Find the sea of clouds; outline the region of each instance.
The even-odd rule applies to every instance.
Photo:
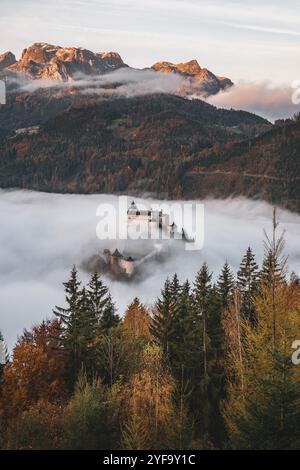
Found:
[[[117,210],[119,200],[117,196],[94,195],[69,195],[49,194],[17,190],[6,191],[0,190],[1,229],[0,234],[0,327],[11,350],[23,328],[30,328],[33,324],[51,316],[54,305],[64,305],[64,295],[62,282],[68,279],[70,269],[75,263],[80,269],[80,276],[85,283],[88,279],[88,275],[81,267],[83,262],[93,255],[102,251],[109,244],[96,238],[96,229],[100,219],[96,215],[99,204],[112,204]],[[185,251],[183,242],[179,242],[163,264],[146,264],[144,276],[135,283],[127,283],[106,279],[121,316],[128,304],[135,296],[139,296],[143,302],[150,303],[155,301],[166,278],[177,272],[182,282],[187,278],[192,281],[203,262],[207,261],[211,270],[217,273],[227,259],[235,272],[247,247],[251,245],[260,262],[263,255],[263,229],[271,231],[272,207],[266,203],[244,199],[223,200],[204,200],[205,217],[204,222],[204,246],[202,250],[190,252]],[[280,209],[278,214],[282,229],[286,229],[286,250],[289,255],[289,268],[300,273],[300,253],[299,248],[300,226],[300,216]],[[160,201],[136,199],[137,204],[145,203],[148,208]],[[110,248],[118,247],[122,249],[122,242],[109,241]]]

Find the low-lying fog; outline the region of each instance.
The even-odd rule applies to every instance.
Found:
[[[110,203],[118,207],[118,197],[101,195],[59,195],[15,190],[17,191],[0,191],[0,208],[1,220],[0,243],[0,326],[10,349],[23,328],[30,328],[32,324],[52,315],[52,308],[56,305],[64,305],[64,294],[62,284],[68,277],[73,264],[78,266],[91,255],[101,251],[108,246],[122,248],[122,243],[100,241],[96,236],[96,229],[99,219],[96,215],[98,204]],[[227,258],[233,270],[236,270],[247,247],[251,246],[261,262],[263,251],[263,228],[271,231],[272,207],[266,203],[239,199],[221,201],[205,200],[204,245],[203,250],[190,252],[185,251],[183,242],[178,242],[175,249],[164,264],[145,264],[145,278],[136,283],[125,283],[107,280],[121,316],[126,306],[137,295],[143,301],[149,303],[155,300],[167,276],[177,272],[182,282],[188,277],[191,281],[203,262],[207,261],[211,270],[217,274]],[[286,251],[289,255],[289,267],[296,272],[300,272],[300,251],[299,247],[300,227],[300,216],[279,209],[278,214],[282,229],[286,229]],[[144,203],[149,208],[159,201],[136,199],[137,204]],[[87,280],[88,274],[80,269],[80,274],[83,281]]]

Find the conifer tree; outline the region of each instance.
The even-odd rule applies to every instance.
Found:
[[[268,285],[274,285],[275,289],[285,278],[285,273],[283,272],[281,263],[278,258],[274,256],[274,254],[271,249],[265,250],[265,255],[263,261],[262,268],[260,274],[260,280],[263,284]]]
[[[213,286],[211,290],[210,301],[210,306],[208,320],[209,354],[209,375],[210,379],[209,392],[209,398],[211,405],[211,410],[209,422],[209,434],[210,442],[219,448],[222,444],[226,433],[225,432],[224,421],[222,417],[220,406],[221,401],[225,399],[225,366],[224,362],[225,348],[225,335],[222,320],[222,311],[216,286]]]
[[[245,365],[245,354],[243,341],[245,324],[245,319],[241,314],[241,306],[242,304],[240,291],[235,287],[231,301],[227,309],[222,311],[222,321],[225,337],[225,367],[227,379],[228,382],[232,381],[235,385],[235,388],[239,396],[244,397],[245,389],[244,371]]]
[[[210,342],[208,334],[208,321],[210,313],[210,306],[212,286],[211,281],[212,276],[206,263],[205,262],[196,276],[193,292],[193,303],[194,313],[197,321],[195,330],[198,332],[198,340],[201,346],[201,359],[199,362],[199,382],[196,390],[195,388],[196,397],[196,401],[192,404],[192,408],[199,408],[198,425],[200,438],[202,438],[208,433],[209,423],[209,418],[211,411],[211,407],[209,397],[209,388],[210,384],[209,367]]]
[[[77,378],[77,376],[82,366],[83,358],[82,342],[83,340],[83,331],[85,328],[85,321],[83,313],[82,304],[86,302],[86,298],[82,299],[82,290],[80,290],[81,283],[78,279],[78,273],[75,265],[72,269],[69,281],[63,283],[66,295],[66,307],[56,307],[53,313],[59,318],[62,328],[62,333],[59,339],[62,347],[67,351],[69,355],[68,374],[67,381],[70,387],[72,388]]]
[[[234,277],[227,261],[226,261],[222,269],[221,273],[217,282],[217,290],[221,307],[221,309],[224,309],[228,307],[230,299],[230,295],[232,294],[232,290],[234,285]]]
[[[285,230],[278,237],[277,232],[279,225],[276,209],[274,207],[273,214],[273,221],[272,234],[270,237],[265,230],[265,234],[264,249],[265,253],[260,278],[261,282],[268,286],[273,286],[274,289],[284,281],[286,276],[286,271],[287,257],[283,254],[285,246]]]
[[[162,349],[165,356],[169,358],[172,354],[172,344],[175,338],[175,321],[178,310],[178,308],[175,300],[171,282],[167,279],[161,293],[161,297],[157,300],[150,328],[150,331],[156,342]]]
[[[182,287],[179,281],[177,274],[175,273],[170,283],[170,293],[175,303],[177,303],[181,294],[182,288]]]
[[[120,318],[116,311],[116,308],[114,303],[113,302],[111,295],[109,294],[100,322],[100,328],[102,332],[107,333],[111,328],[115,327],[119,324],[120,320]]]
[[[95,363],[96,347],[99,335],[99,328],[98,319],[95,315],[94,311],[91,307],[90,301],[85,287],[84,286],[80,292],[80,298],[78,308],[78,323],[79,327],[78,338],[78,342],[80,361],[80,367],[84,369],[89,378],[93,377],[95,373]]]
[[[277,217],[276,207],[273,212],[273,227],[272,234],[270,237],[265,230],[265,239],[264,244],[265,254],[260,279],[262,286],[271,288],[272,296],[273,335],[273,347],[276,348],[276,325],[277,321],[276,316],[276,291],[285,281],[286,274],[287,258],[284,254],[285,242],[285,230],[277,237],[277,231],[279,224]]]
[[[256,291],[257,291],[259,274],[258,270],[258,266],[255,260],[255,257],[250,247],[249,246],[246,252],[241,263],[240,268],[237,274],[237,284],[240,291],[242,295],[242,305],[241,312],[248,321],[255,322],[255,313],[253,305],[253,298]]]
[[[93,313],[99,325],[102,315],[103,315],[103,311],[106,305],[109,292],[107,287],[103,283],[99,275],[96,271],[92,276],[87,286],[87,295],[89,302],[89,308]]]
[[[94,318],[95,324],[98,328],[99,332],[106,331],[110,328],[117,325],[120,320],[116,313],[115,308],[110,295],[109,290],[103,283],[98,273],[95,272],[92,276],[88,284],[87,289],[87,296],[89,309],[91,314]]]
[[[208,371],[207,369],[208,341],[208,320],[212,287],[211,282],[212,274],[209,273],[208,265],[204,263],[201,269],[198,273],[195,280],[194,287],[193,295],[194,299],[194,310],[199,323],[201,324],[202,336],[203,360],[203,366],[204,376],[206,376]]]
[[[191,390],[194,384],[199,379],[199,363],[202,357],[202,353],[201,342],[199,342],[200,331],[199,330],[199,320],[194,312],[193,297],[190,284],[187,280],[182,287],[177,303],[177,314],[174,320],[174,335],[175,339],[173,347],[173,354],[171,360],[171,366],[173,374],[181,384],[188,385]]]

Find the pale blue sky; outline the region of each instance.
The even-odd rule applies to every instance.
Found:
[[[242,79],[259,80],[270,79],[276,82],[284,82],[289,83],[300,78],[300,0],[245,0],[241,1],[209,0],[50,0],[0,0],[0,51],[12,50],[18,56],[23,48],[34,42],[48,42],[64,46],[81,46],[96,51],[113,50],[118,51],[126,62],[133,66],[140,67],[148,66],[159,60],[167,60],[177,62],[196,58],[202,66],[206,66],[216,73],[226,75],[235,80]]]

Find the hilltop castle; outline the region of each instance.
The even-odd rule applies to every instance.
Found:
[[[184,240],[188,242],[193,241],[187,237],[183,228],[179,233],[175,222],[169,223],[169,215],[160,210],[153,210],[139,209],[133,200],[127,212],[127,222],[128,238],[131,239],[129,233],[130,229],[136,230],[136,233],[143,235],[141,240],[170,240],[168,239]],[[103,271],[119,278],[130,278],[137,273],[139,266],[147,260],[154,259],[160,252],[160,257],[162,252],[156,247],[149,253],[145,244],[142,256],[136,258],[128,256],[116,249],[112,253],[109,249],[105,249],[103,253],[100,257]]]
[[[116,249],[112,254],[110,250],[105,249],[103,253],[104,257],[106,263],[110,268],[116,275],[121,275],[126,277],[130,277],[134,274],[136,261],[130,256],[126,257],[122,254]]]
[[[169,224],[169,215],[162,212],[162,210],[153,210],[152,208],[149,210],[139,210],[134,201],[132,201],[131,205],[127,212],[128,223],[137,222],[144,227],[147,231],[153,235],[157,234],[159,239],[159,233],[163,231],[168,234],[170,238],[175,238],[175,235],[179,235],[177,231],[177,226],[175,223]]]

